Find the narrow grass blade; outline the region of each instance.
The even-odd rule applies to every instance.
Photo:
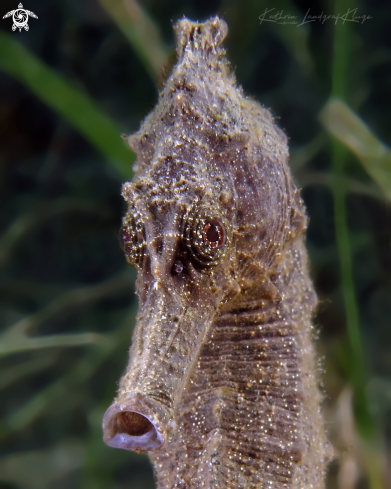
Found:
[[[100,3],[110,15],[129,42],[143,64],[146,70],[154,82],[156,81],[158,72],[167,59],[169,52],[160,36],[157,26],[135,0],[99,0]]]
[[[127,179],[131,176],[131,164],[134,159],[134,154],[120,137],[120,130],[96,105],[88,96],[72,86],[70,82],[66,80],[36,57],[10,35],[0,31],[0,69],[24,84],[30,89],[44,102],[54,110],[77,130],[96,148],[103,153],[119,172],[122,178]]]
[[[342,101],[338,99],[331,99],[324,108],[320,114],[320,118],[323,124],[330,133],[338,139],[355,154],[367,172],[382,190],[387,199],[391,200],[391,150],[387,147],[377,138],[360,118]]]
[[[335,99],[344,98],[349,78],[350,44],[350,25],[343,23],[336,23],[334,37],[334,55],[332,73],[332,97],[326,107],[332,107],[331,114],[323,111],[320,116],[323,122],[335,136],[332,143],[333,173],[332,189],[334,205],[335,233],[340,262],[341,282],[346,315],[347,334],[349,339],[352,370],[350,381],[354,388],[354,395],[353,402],[356,426],[362,438],[366,442],[371,454],[376,453],[376,447],[378,440],[378,433],[376,423],[370,412],[366,387],[368,378],[363,343],[361,336],[359,310],[353,271],[353,260],[348,223],[348,210],[346,204],[347,187],[345,166],[348,149],[358,148],[347,135],[357,134],[358,125],[352,124],[352,118],[347,117],[351,124],[342,124],[338,127],[341,116],[335,116]],[[367,455],[366,460],[369,469],[369,485],[371,489],[382,489],[381,469],[373,457]],[[352,7],[347,0],[337,0],[334,5],[335,15]],[[344,103],[339,101],[339,107],[344,107]]]
[[[104,336],[93,333],[87,333],[56,335],[36,336],[29,336],[29,331],[36,329],[39,325],[61,313],[63,315],[77,307],[90,303],[117,292],[122,289],[129,287],[129,274],[123,273],[96,285],[83,287],[67,292],[38,311],[22,319],[16,323],[8,327],[0,336],[0,356],[3,356],[27,350],[52,347],[66,347],[98,342],[103,340]]]
[[[94,348],[90,348],[82,358],[64,375],[45,388],[31,399],[21,406],[16,409],[5,419],[0,420],[0,438],[22,429],[35,420],[43,411],[51,408],[58,399],[66,399],[68,406],[73,404],[77,400],[68,395],[76,385],[80,385],[92,376],[100,366],[108,357],[117,348],[127,339],[134,324],[135,308],[131,307],[125,315],[124,319],[110,336],[105,336],[105,341],[97,343]]]

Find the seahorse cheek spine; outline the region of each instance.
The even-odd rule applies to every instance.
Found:
[[[215,18],[202,25],[183,19],[176,25],[178,61],[156,107],[129,142],[138,155],[134,181],[124,185],[123,194],[130,207],[124,219],[125,245],[130,261],[138,267],[139,312],[128,368],[121,382],[117,397],[104,416],[104,440],[112,446],[139,451],[150,450],[159,489],[257,489],[323,489],[328,450],[319,406],[321,399],[317,385],[317,368],[312,340],[311,315],[317,301],[308,274],[306,253],[302,235],[306,227],[305,209],[289,172],[287,140],[266,109],[244,96],[228,69],[221,44],[227,33],[225,21]]]

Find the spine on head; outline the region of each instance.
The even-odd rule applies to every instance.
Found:
[[[228,28],[226,22],[218,17],[214,17],[203,24],[192,22],[185,18],[177,22],[174,28],[175,30],[177,42],[177,54],[180,61],[189,51],[194,52],[201,52],[206,56],[212,56],[220,58],[225,55],[225,49],[221,46],[228,33]]]

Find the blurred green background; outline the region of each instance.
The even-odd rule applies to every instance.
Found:
[[[307,240],[311,261],[311,271],[320,300],[315,323],[319,330],[318,348],[322,361],[326,425],[337,455],[329,470],[328,489],[391,488],[391,152],[390,114],[391,106],[391,8],[378,0],[333,2],[229,0],[188,1],[130,0],[25,0],[24,6],[39,17],[29,19],[29,31],[12,31],[12,17],[0,21],[0,322],[0,489],[153,489],[153,474],[146,456],[108,448],[102,442],[101,419],[112,398],[125,365],[137,304],[134,292],[135,271],[125,261],[118,239],[124,205],[120,196],[121,183],[130,178],[133,155],[119,135],[133,133],[157,101],[157,91],[168,71],[174,47],[172,22],[184,16],[200,21],[219,13],[230,26],[226,45],[232,66],[244,91],[272,109],[290,138],[291,165],[311,217]],[[345,20],[319,19],[300,25],[310,7],[310,15],[347,14]],[[2,0],[0,17],[17,7],[18,0]],[[277,22],[260,21],[259,16],[272,9],[264,18],[280,13]],[[353,16],[371,16],[352,23]]]

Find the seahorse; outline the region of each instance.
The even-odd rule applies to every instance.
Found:
[[[304,236],[307,225],[306,210],[288,166],[289,155],[286,135],[277,125],[269,111],[243,93],[230,69],[222,43],[227,34],[227,23],[216,16],[205,23],[192,22],[185,18],[176,23],[177,62],[161,93],[156,107],[146,118],[138,132],[128,139],[137,156],[133,180],[123,185],[123,195],[128,205],[122,228],[123,244],[127,260],[138,268],[136,284],[139,306],[128,366],[120,382],[118,394],[103,418],[104,441],[110,446],[140,452],[148,451],[153,465],[158,489],[322,489],[324,485],[328,448],[320,406],[322,398],[318,385],[318,365],[314,344],[312,318],[317,299],[309,276]]]

